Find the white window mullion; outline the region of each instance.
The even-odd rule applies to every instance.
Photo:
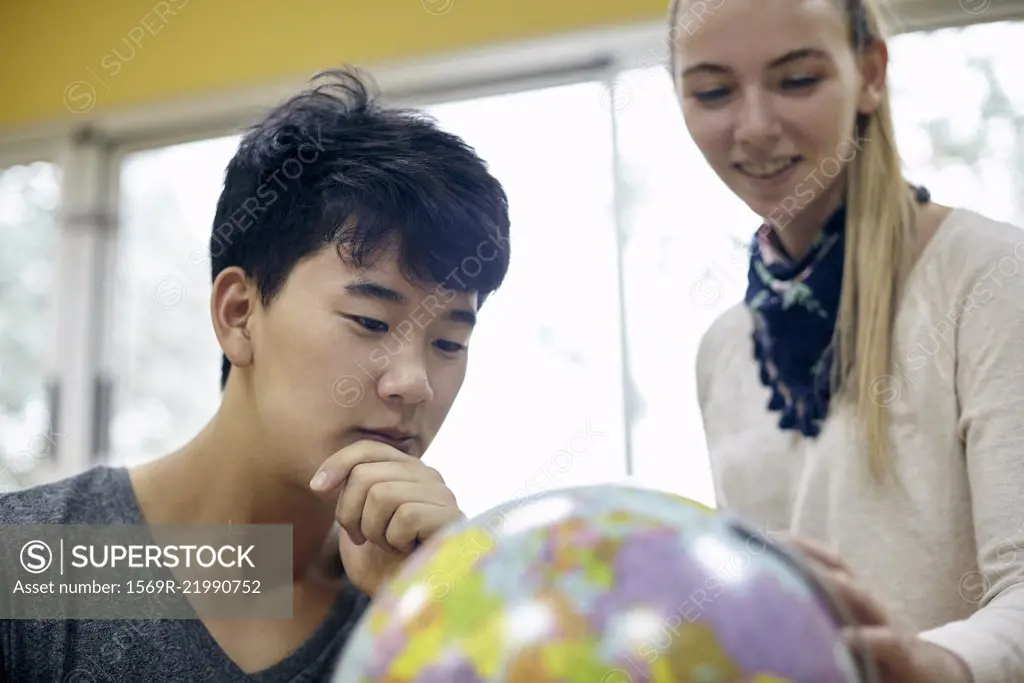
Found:
[[[52,421],[57,458],[46,478],[52,479],[77,474],[97,461],[97,438],[105,432],[106,413],[98,401],[102,364],[103,340],[109,325],[109,280],[113,274],[112,264],[113,230],[116,220],[116,194],[115,171],[108,145],[94,136],[82,132],[70,139],[61,154],[62,186],[61,233],[58,254],[55,351],[52,364],[54,411]]]
[[[635,475],[633,440],[633,431],[636,421],[637,405],[630,363],[629,342],[625,293],[624,253],[628,236],[625,217],[624,194],[627,190],[619,147],[619,116],[628,105],[628,98],[632,95],[619,80],[619,70],[613,66],[609,71],[605,84],[607,96],[605,101],[611,121],[611,165],[614,178],[612,199],[614,215],[616,254],[617,298],[616,303],[620,348],[622,403],[624,415],[624,473],[627,478]]]

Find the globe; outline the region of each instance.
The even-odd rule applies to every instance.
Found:
[[[860,680],[855,660],[842,640],[840,612],[798,561],[760,534],[727,515],[675,495],[633,486],[608,484],[553,490],[508,503],[447,528],[417,550],[375,599],[357,625],[334,673],[333,683],[770,683],[846,683]]]

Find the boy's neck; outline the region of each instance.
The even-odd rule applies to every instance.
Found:
[[[317,573],[323,565],[334,524],[334,504],[318,498],[300,482],[288,480],[288,473],[272,469],[280,455],[266,453],[260,427],[226,402],[202,432],[180,450],[131,471],[131,479],[147,524],[291,524],[294,575],[296,582]]]

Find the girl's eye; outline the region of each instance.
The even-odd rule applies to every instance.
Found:
[[[819,82],[820,79],[813,77],[793,77],[791,78],[785,78],[782,83],[784,88],[791,89],[797,89],[806,88],[814,85]]]
[[[705,102],[712,102],[725,96],[728,94],[728,88],[720,87],[695,93],[694,96],[698,101]]]

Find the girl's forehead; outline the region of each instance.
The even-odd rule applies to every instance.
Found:
[[[716,62],[770,60],[789,51],[809,47],[823,50],[840,47],[848,42],[847,24],[838,0],[680,0],[670,30],[670,35],[677,58],[687,62],[711,60]]]

